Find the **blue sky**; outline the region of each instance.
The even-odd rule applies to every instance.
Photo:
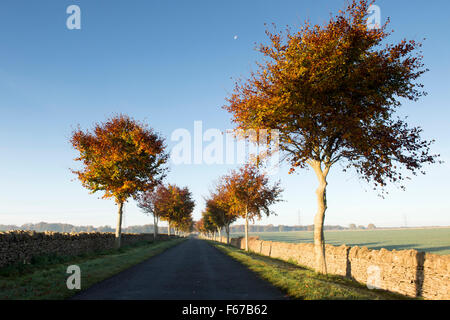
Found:
[[[229,114],[220,108],[233,87],[233,78],[245,77],[261,56],[254,49],[256,43],[266,41],[264,23],[296,26],[308,17],[312,23],[324,23],[331,13],[343,7],[345,1],[260,1],[118,1],[48,0],[42,1],[4,0],[0,5],[0,224],[21,224],[27,222],[62,222],[83,225],[115,225],[116,209],[112,200],[98,200],[99,195],[90,195],[68,170],[73,167],[75,154],[68,142],[72,130],[78,123],[85,129],[115,113],[121,112],[148,123],[166,137],[169,147],[174,147],[169,135],[176,129],[183,128],[193,131],[194,121],[201,120],[204,128],[232,129]],[[416,177],[406,185],[406,193],[390,186],[391,193],[383,200],[352,172],[343,174],[338,166],[332,169],[329,178],[327,224],[374,223],[379,226],[402,226],[406,215],[408,225],[450,225],[450,205],[448,201],[450,173],[449,105],[450,43],[448,35],[450,3],[446,0],[429,2],[398,0],[375,2],[381,9],[382,22],[389,16],[395,33],[390,39],[397,40],[404,37],[417,40],[426,39],[423,50],[425,64],[431,71],[421,78],[429,95],[416,103],[405,102],[400,113],[408,115],[411,124],[423,126],[425,139],[437,139],[432,151],[440,154],[446,163],[427,168],[427,175]],[[284,188],[284,202],[273,207],[278,215],[258,222],[264,224],[297,224],[299,209],[302,224],[312,224],[316,208],[315,191],[317,183],[312,171],[304,170],[292,175],[287,174],[288,167],[283,166],[278,176]],[[231,165],[172,165],[167,181],[191,188],[197,205],[194,215],[197,220],[204,205],[203,199],[214,180],[229,170]],[[126,205],[125,226],[152,222],[131,201]],[[73,3],[81,7],[81,30],[67,30],[66,25],[66,8]]]

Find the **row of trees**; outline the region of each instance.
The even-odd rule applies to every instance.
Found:
[[[314,225],[274,225],[270,224],[268,225],[249,225],[249,232],[255,232],[259,233],[264,232],[280,232],[303,231],[314,231]],[[230,233],[243,233],[245,230],[245,224],[239,225],[233,224],[230,228]],[[350,228],[338,225],[324,225],[324,230],[347,230]],[[370,229],[370,225],[367,227]]]
[[[358,225],[357,227],[357,225],[352,223],[353,224],[349,224],[349,229],[353,230],[358,229],[367,229],[371,230],[376,229],[376,226],[375,225],[371,223],[370,225],[369,223],[367,227],[366,227],[362,225]]]
[[[278,130],[280,147],[290,168],[290,172],[309,167],[316,173],[319,185],[316,191],[318,208],[314,221],[314,235],[316,270],[321,273],[326,273],[325,246],[323,229],[327,204],[326,195],[328,174],[339,162],[344,171],[352,168],[363,179],[382,191],[388,182],[401,183],[411,174],[424,173],[423,166],[436,162],[437,155],[430,154],[431,141],[422,140],[420,127],[411,127],[395,114],[403,101],[416,101],[427,93],[423,91],[423,85],[417,82],[418,78],[427,71],[422,62],[421,44],[413,40],[404,39],[394,43],[384,42],[391,32],[387,29],[389,22],[374,28],[368,26],[369,8],[374,1],[352,0],[348,6],[323,25],[312,25],[307,20],[297,31],[288,27],[286,31],[267,31],[268,43],[260,45],[259,50],[265,57],[248,79],[238,81],[224,108],[231,113],[237,130]]]
[[[264,58],[258,65],[259,69],[246,80],[238,81],[224,108],[231,113],[237,130],[264,132],[268,129],[278,130],[279,146],[292,172],[309,167],[316,173],[319,185],[316,191],[318,209],[314,221],[314,242],[317,272],[326,273],[324,230],[325,213],[327,208],[327,179],[331,169],[340,163],[344,171],[352,168],[363,179],[374,184],[374,188],[384,188],[388,182],[401,183],[411,174],[424,173],[423,166],[437,162],[438,155],[431,154],[430,147],[433,141],[422,140],[420,127],[411,127],[395,114],[402,101],[416,101],[426,94],[417,79],[425,72],[419,42],[403,40],[393,43],[384,42],[391,32],[387,30],[388,22],[378,28],[370,28],[367,23],[369,5],[374,1],[352,0],[345,10],[330,18],[328,24],[312,26],[307,20],[298,31],[274,32],[267,31],[269,42],[258,47]],[[138,199],[141,194],[155,189],[163,180],[167,160],[163,140],[151,130],[124,116],[119,116],[102,125],[97,125],[92,133],[79,130],[74,133],[72,144],[79,151],[83,169],[74,171],[85,186],[93,192],[103,190],[105,198],[114,198],[119,208],[116,236],[120,245],[121,220],[123,203],[131,197]],[[220,218],[223,212],[238,217],[244,217],[248,227],[248,220],[260,216],[262,212],[270,215],[269,205],[277,201],[280,191],[279,186],[269,187],[266,177],[256,168],[249,165],[224,177],[209,198],[199,229],[209,231],[230,220]],[[265,144],[264,138],[257,137],[258,143]]]
[[[225,228],[227,236],[227,243],[229,243],[230,228],[230,224],[238,218],[245,218],[245,246],[248,251],[248,224],[249,220],[261,219],[263,213],[268,216],[273,213],[269,208],[273,204],[279,201],[282,190],[278,182],[271,186],[268,177],[263,173],[259,169],[256,165],[248,164],[238,170],[233,170],[227,175],[221,177],[215,187],[206,200],[206,207],[202,214],[202,218],[197,224],[197,231],[205,234],[218,232],[220,237],[220,229]]]
[[[168,234],[171,235],[171,229],[173,228],[176,235],[183,233],[188,233],[192,231],[194,226],[193,218],[191,214],[195,205],[190,192],[187,187],[183,188],[171,184],[165,185],[161,184],[154,190],[148,191],[141,196],[138,201],[138,205],[144,212],[153,216],[154,222],[154,237],[157,238],[158,230],[158,223],[160,220],[168,222]]]
[[[190,230],[193,226],[192,213],[194,206],[190,192],[187,188],[181,188],[174,185],[163,185],[163,180],[166,176],[168,156],[163,138],[145,124],[121,114],[113,117],[102,123],[96,123],[92,131],[78,129],[74,131],[70,142],[79,155],[75,160],[81,162],[81,168],[77,170],[72,170],[85,187],[93,193],[104,191],[102,198],[113,198],[118,206],[118,216],[116,230],[116,248],[121,246],[122,223],[123,207],[125,202],[132,198],[139,201],[139,206],[147,213],[153,214],[155,221],[161,219],[169,222],[169,234],[172,226],[177,232]],[[155,223],[155,237],[157,234],[157,223]]]

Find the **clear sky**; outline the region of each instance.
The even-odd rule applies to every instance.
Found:
[[[21,0],[2,0],[0,7],[0,224],[20,224],[28,222],[61,222],[82,225],[116,225],[116,208],[112,200],[99,200],[97,195],[90,195],[68,170],[75,165],[75,153],[68,142],[72,130],[78,123],[85,129],[119,111],[147,123],[165,136],[170,148],[176,143],[169,139],[175,129],[184,128],[192,132],[196,120],[202,121],[204,130],[210,128],[231,129],[230,114],[220,108],[233,87],[233,78],[246,76],[261,55],[254,50],[256,44],[266,40],[264,23],[297,26],[308,17],[312,23],[322,23],[345,4],[344,0],[315,1],[255,0],[238,1],[50,0],[37,1]],[[425,39],[423,50],[425,64],[430,70],[421,80],[429,94],[417,103],[405,103],[401,110],[408,115],[411,124],[423,126],[425,138],[437,140],[432,151],[440,154],[446,163],[427,168],[427,175],[416,177],[406,185],[406,193],[392,186],[391,193],[383,200],[353,173],[342,174],[338,165],[329,174],[327,224],[375,224],[379,226],[399,226],[406,225],[450,225],[449,183],[450,179],[450,140],[449,125],[450,67],[449,56],[450,4],[447,0],[431,1],[392,0],[375,2],[381,9],[382,23],[389,16],[395,32],[391,39],[408,38],[418,40]],[[280,179],[284,188],[283,201],[272,208],[279,214],[257,223],[297,225],[300,211],[301,224],[312,224],[316,208],[315,191],[317,183],[313,171],[304,170],[292,175],[287,174],[288,168],[284,165],[275,179]],[[194,217],[199,220],[206,196],[213,181],[233,167],[228,165],[172,165],[167,181],[191,188],[197,204]],[[140,212],[134,202],[126,204],[124,226],[152,223],[151,219]],[[67,7],[74,4],[81,8],[81,30],[70,30],[66,28]]]

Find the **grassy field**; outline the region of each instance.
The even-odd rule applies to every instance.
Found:
[[[75,257],[42,257],[35,259],[32,264],[26,265],[19,265],[0,269],[0,300],[11,299],[27,300],[44,299],[66,299],[80,291],[78,290],[68,290],[66,285],[67,277],[70,276],[66,272],[68,265],[78,265],[81,270],[81,290],[85,289],[98,282],[110,277],[163,251],[185,240],[186,239],[175,239],[153,243],[141,243],[117,250],[110,250],[99,253]]]
[[[374,300],[409,299],[409,298],[390,292],[379,290],[370,290],[365,286],[354,281],[337,276],[329,275],[320,275],[311,270],[299,266],[294,264],[252,253],[248,253],[233,247],[213,242],[209,242],[220,250],[241,263],[264,279],[282,290],[291,298],[305,300],[332,300],[336,299],[345,300]]]
[[[416,249],[422,251],[443,255],[450,254],[450,228],[431,228],[427,229],[405,229],[345,231],[331,231],[325,232],[326,243],[334,245],[338,245],[345,244],[349,246],[365,246],[372,249],[379,249],[384,248],[388,250]],[[301,242],[313,242],[313,232],[300,231],[298,232],[272,232],[250,233],[250,236],[258,236],[263,240],[298,243]],[[235,237],[241,235],[236,233],[231,235]]]

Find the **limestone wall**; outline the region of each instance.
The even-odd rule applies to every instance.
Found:
[[[377,250],[372,250],[365,247],[349,247],[344,245],[338,246],[326,245],[326,261],[328,273],[344,276],[353,279],[370,287],[378,288],[413,297],[423,297],[427,299],[450,299],[450,255],[439,255],[409,250],[389,251],[385,249]],[[287,261],[293,261],[300,265],[314,269],[314,255],[313,244],[307,243],[294,243],[263,241],[255,237],[249,237],[249,250],[256,253]],[[245,249],[245,239],[241,237],[231,239],[231,245],[241,249]],[[226,244],[226,238],[215,239]]]
[[[54,254],[64,256],[75,256],[81,254],[110,249],[114,248],[115,237],[114,233],[67,233],[23,231],[9,231],[7,232],[0,232],[0,268],[15,263],[28,263],[35,256],[49,255]],[[153,234],[122,234],[122,243],[125,245],[141,241],[153,241]],[[168,239],[168,235],[160,234],[159,239]]]

